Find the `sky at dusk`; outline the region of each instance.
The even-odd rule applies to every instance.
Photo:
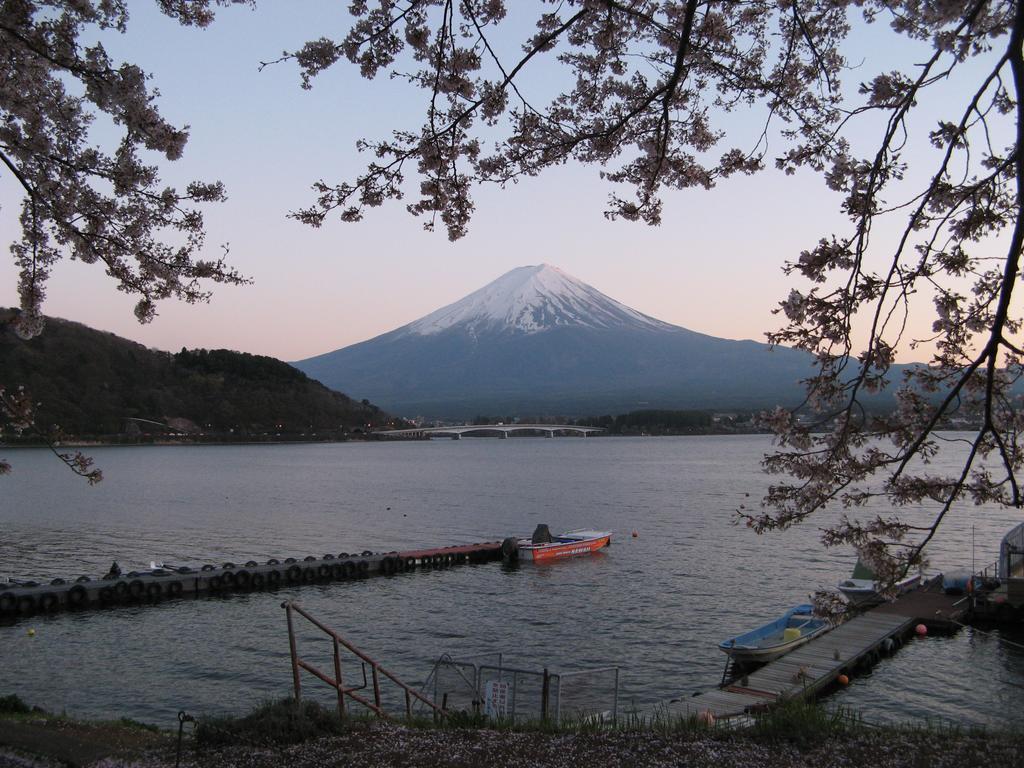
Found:
[[[226,348],[296,360],[365,340],[418,318],[473,291],[515,267],[547,261],[631,307],[665,321],[719,337],[760,340],[781,321],[770,312],[799,281],[782,274],[781,265],[831,231],[845,231],[838,196],[811,172],[787,177],[771,168],[753,177],[726,179],[713,191],[666,192],[662,226],[607,221],[602,214],[611,186],[599,178],[598,168],[568,165],[504,190],[493,188],[474,191],[477,209],[468,236],[453,245],[440,227],[430,234],[403,207],[414,199],[416,181],[411,175],[407,201],[368,211],[364,222],[350,225],[331,219],[318,231],[286,218],[287,212],[311,202],[310,184],[319,178],[334,182],[352,178],[362,167],[355,140],[419,126],[427,94],[386,76],[367,82],[345,61],[316,79],[312,91],[302,91],[296,66],[287,62],[259,70],[258,65],[323,34],[341,37],[349,20],[341,5],[333,2],[267,2],[253,11],[245,7],[222,9],[208,30],[185,29],[160,14],[152,2],[133,2],[128,34],[102,38],[112,57],[136,62],[153,75],[163,115],[174,123],[191,125],[191,138],[182,161],[162,164],[164,181],[181,185],[192,179],[221,179],[228,189],[228,203],[205,207],[209,255],[216,256],[222,243],[230,244],[229,262],[254,282],[246,287],[215,286],[210,304],[191,306],[165,300],[151,326],[139,326],[131,312],[136,299],[121,293],[100,268],[66,260],[57,265],[49,283],[44,312],[117,333],[152,347],[175,351],[182,347]],[[847,81],[853,84],[892,64],[895,51],[879,47],[873,33],[854,35],[848,56],[861,67]],[[16,236],[20,190],[6,173],[0,176],[0,227],[5,245]],[[16,271],[6,251],[0,263],[0,306],[16,306]],[[550,88],[560,75],[550,62],[528,75],[527,86]],[[727,125],[741,135],[751,130],[738,115]],[[930,321],[923,314],[910,324],[923,336]]]

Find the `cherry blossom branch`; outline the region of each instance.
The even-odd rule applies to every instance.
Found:
[[[25,434],[34,435],[41,439],[48,449],[76,474],[87,480],[90,486],[102,481],[102,471],[93,466],[94,461],[77,450],[72,453],[59,451],[57,444],[62,437],[57,429],[46,435],[35,426],[35,411],[31,398],[22,386],[10,393],[0,384],[0,437],[6,428],[20,436]],[[6,461],[0,459],[0,475],[9,474],[12,470],[11,465]]]

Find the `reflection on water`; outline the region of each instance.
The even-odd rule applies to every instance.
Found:
[[[92,451],[107,479],[91,489],[40,451],[10,451],[16,474],[4,480],[0,507],[0,576],[41,579],[103,573],[114,558],[127,570],[158,560],[193,563],[441,545],[499,539],[549,522],[553,530],[594,527],[616,530],[613,546],[598,556],[544,566],[481,565],[284,590],[36,618],[29,638],[25,622],[0,628],[0,694],[14,692],[34,704],[83,716],[131,716],[167,725],[178,711],[240,712],[256,701],[288,694],[291,676],[281,600],[298,597],[306,607],[409,681],[423,680],[438,655],[503,652],[508,663],[562,670],[619,663],[623,668],[623,705],[643,706],[711,687],[719,681],[724,660],[716,642],[762,622],[851,572],[853,554],[822,549],[817,524],[760,537],[733,523],[736,507],[754,504],[769,483],[757,464],[770,441],[751,436],[638,439],[513,439],[293,446],[103,448]],[[1024,655],[992,635],[968,630],[947,638],[916,640],[836,696],[836,702],[861,710],[869,721],[933,716],[968,724],[994,723],[1024,704]],[[1014,521],[1011,511],[973,507],[950,519],[933,549],[937,569],[966,569],[995,559],[999,539]]]

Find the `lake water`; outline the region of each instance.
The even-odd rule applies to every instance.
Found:
[[[91,489],[43,450],[7,450],[16,472],[0,481],[0,577],[44,579],[102,574],[115,558],[126,572],[155,560],[191,564],[469,543],[528,533],[542,521],[555,531],[592,526],[616,531],[612,546],[600,555],[546,566],[488,564],[267,592],[36,618],[0,627],[0,694],[16,693],[28,702],[80,717],[132,717],[170,727],[179,709],[200,713],[243,712],[255,702],[289,695],[291,679],[283,600],[292,598],[410,682],[422,681],[438,656],[502,652],[516,666],[566,671],[592,666],[622,666],[622,706],[640,708],[715,686],[725,659],[715,646],[721,639],[753,627],[851,573],[852,552],[822,549],[817,522],[786,532],[759,536],[733,522],[738,505],[755,506],[770,481],[758,467],[771,442],[762,436],[664,438],[477,439],[319,445],[98,448],[91,451],[106,480]],[[915,640],[829,700],[859,710],[867,720],[946,719],[963,724],[996,724],[1024,707],[1024,649],[1024,637],[966,629],[951,636]],[[994,561],[1001,536],[1017,519],[1013,510],[964,507],[947,521],[931,552],[938,570],[966,569]]]

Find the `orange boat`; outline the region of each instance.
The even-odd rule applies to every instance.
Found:
[[[542,524],[537,527],[532,537],[518,540],[518,559],[538,562],[546,562],[573,556],[590,554],[610,545],[612,531],[583,530],[568,532],[555,536],[551,535],[547,525]]]

